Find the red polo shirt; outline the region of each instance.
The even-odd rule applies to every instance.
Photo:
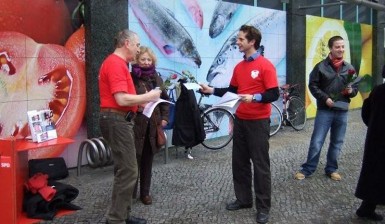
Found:
[[[131,75],[128,68],[127,62],[121,58],[114,54],[110,54],[104,61],[101,66],[99,73],[99,81],[100,103],[100,108],[113,108],[124,111],[137,111],[137,106],[132,106],[122,107],[117,104],[114,97],[114,93],[122,92],[136,95],[136,92]]]

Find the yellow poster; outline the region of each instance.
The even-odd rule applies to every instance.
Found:
[[[345,51],[344,60],[352,64],[363,78],[359,86],[359,92],[356,97],[352,98],[349,108],[352,109],[361,107],[363,101],[368,95],[371,89],[372,65],[372,26],[363,24],[352,23],[339,20],[325,18],[313,16],[306,16],[306,23],[306,85],[309,81],[309,74],[317,63],[326,58],[329,53],[329,49],[327,45],[329,39],[333,36],[338,35],[344,38],[345,42]],[[314,117],[316,112],[316,100],[312,95],[306,86],[306,107],[308,117]]]

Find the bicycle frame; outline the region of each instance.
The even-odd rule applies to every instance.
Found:
[[[282,115],[283,119],[282,121],[284,125],[287,125],[288,120],[287,117],[287,109],[288,105],[287,104],[290,98],[290,96],[296,96],[295,94],[291,95],[291,93],[289,92],[296,90],[296,88],[300,85],[298,84],[289,85],[291,84],[286,84],[280,87],[280,94],[282,97],[282,105],[283,103],[282,111]]]
[[[228,110],[224,108],[213,107],[209,104],[203,104],[202,101],[203,97],[206,96],[208,97],[209,95],[197,92],[201,94],[198,103],[198,104],[206,135],[206,139],[202,143],[202,145],[209,149],[216,150],[220,149],[226,146],[232,139],[232,131],[234,119],[234,115]],[[225,130],[223,124],[231,126],[226,131],[222,131]]]
[[[212,150],[217,150],[225,147],[232,139],[232,131],[234,119],[234,115],[228,110],[224,108],[220,108],[214,107],[210,104],[203,104],[202,101],[203,97],[208,97],[211,95],[195,91],[201,95],[197,101],[200,116],[203,122],[204,129],[206,136],[206,138],[201,144],[205,147]],[[174,97],[177,95],[177,88],[168,89],[168,94]],[[225,129],[227,124],[229,125],[229,129]]]
[[[203,97],[207,97],[211,96],[209,94],[205,94],[198,91],[196,92],[200,94],[200,95],[199,99],[197,103],[200,111],[200,114],[203,116],[205,112],[206,111],[211,108],[212,108],[212,105],[210,104],[203,104],[202,101]],[[217,127],[211,119],[207,116],[205,116],[208,120],[210,123],[210,124],[214,126],[213,130],[216,131],[218,131],[219,127]],[[223,108],[232,114],[232,118],[233,117],[235,116],[228,110],[224,108]]]
[[[296,130],[302,130],[306,123],[306,113],[303,100],[301,100],[299,96],[295,92],[300,84],[296,84],[290,85],[291,84],[286,84],[280,87],[280,94],[282,98],[282,112],[279,108],[273,101],[272,106],[272,110],[270,118],[271,122],[270,129],[270,136],[276,134],[280,129],[282,125],[286,126],[288,125],[292,126]],[[289,107],[292,108],[288,111]]]

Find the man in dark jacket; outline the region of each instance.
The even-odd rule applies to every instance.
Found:
[[[321,150],[328,132],[330,129],[330,142],[327,155],[327,162],[324,170],[326,175],[332,179],[337,181],[341,180],[341,176],[337,173],[338,165],[338,159],[343,143],[347,126],[348,110],[350,99],[356,95],[358,91],[356,85],[351,85],[352,77],[357,75],[352,65],[345,61],[343,58],[345,44],[343,38],[339,36],[334,36],[329,39],[328,44],[330,51],[328,57],[316,65],[310,74],[309,87],[312,94],[317,100],[317,112],[314,124],[314,128],[310,143],[307,160],[302,166],[302,170],[295,174],[295,179],[301,180],[309,176],[315,172],[320,158]]]
[[[385,110],[385,84],[381,84],[373,89],[368,98],[364,101],[362,109],[362,118],[364,123],[368,126],[365,144],[364,154],[361,171],[355,194],[356,197],[363,200],[361,205],[355,213],[360,217],[362,217],[377,221],[383,220],[383,217],[375,212],[376,206],[379,205],[385,205],[385,146],[384,142],[385,136],[385,116],[384,118]],[[385,65],[382,74],[385,79]]]

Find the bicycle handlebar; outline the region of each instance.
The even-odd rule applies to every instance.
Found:
[[[204,93],[199,90],[201,89],[199,89],[195,91],[197,92],[195,93],[198,93],[205,97],[208,97],[212,94],[206,93]]]

